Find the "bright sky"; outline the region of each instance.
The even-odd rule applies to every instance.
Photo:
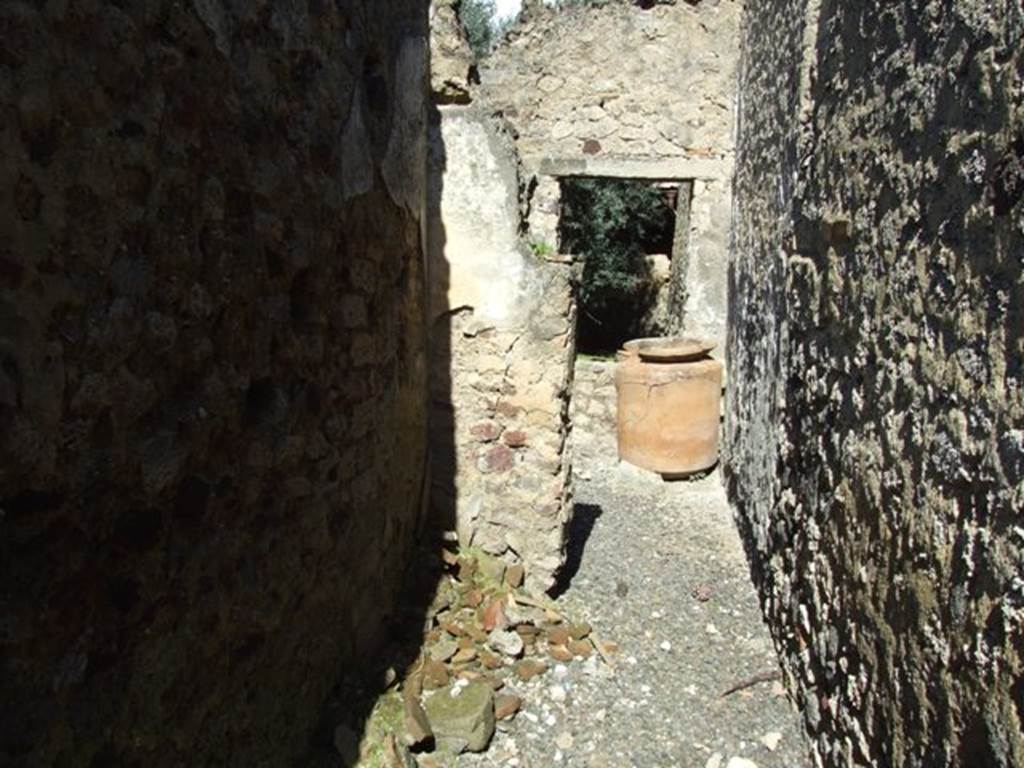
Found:
[[[521,10],[522,0],[496,0],[495,22],[502,21],[507,18],[516,15]]]

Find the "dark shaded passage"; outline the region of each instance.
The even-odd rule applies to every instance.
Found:
[[[296,764],[296,768],[349,768],[359,761],[360,744],[368,734],[369,721],[382,695],[405,679],[420,657],[426,613],[445,569],[441,554],[444,532],[455,529],[455,487],[456,457],[454,412],[452,406],[452,373],[449,312],[434,318],[430,292],[445,296],[449,282],[449,270],[444,258],[430,258],[430,254],[443,255],[446,237],[440,211],[444,173],[447,162],[444,144],[440,139],[440,115],[435,104],[427,104],[426,252],[422,254],[425,290],[420,311],[428,334],[426,356],[429,373],[428,391],[424,393],[423,407],[428,418],[429,458],[422,499],[423,511],[412,551],[394,554],[403,560],[404,578],[397,602],[390,610],[378,646],[364,656],[363,663],[346,670],[323,708],[308,755]],[[397,465],[391,469],[397,475],[409,470]],[[365,744],[376,751],[384,747],[380,744]]]
[[[423,538],[427,423],[427,334],[423,216],[428,7],[419,1],[257,4],[255,3],[0,3],[0,187],[0,541],[0,764],[14,768],[44,766],[288,765],[312,747],[335,766],[333,730],[341,722],[358,735],[379,687],[375,666],[401,668],[408,662],[395,638],[421,621],[435,573],[402,578]],[[361,681],[356,695],[331,696],[341,679]]]

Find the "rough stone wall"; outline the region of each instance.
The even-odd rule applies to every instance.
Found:
[[[614,379],[615,363],[610,360],[599,360],[579,356],[575,363],[570,415],[572,426],[572,444],[574,465],[588,464],[592,460],[617,456],[617,398]]]
[[[832,3],[778,0],[751,5],[745,20],[733,257],[727,464],[729,486],[769,618],[821,766],[1014,766],[1024,764],[1024,569],[1024,535],[1019,514],[1024,498],[1024,61],[1024,18],[1017,2]]]
[[[431,0],[429,14],[431,59],[430,64],[431,89],[435,100],[441,103],[469,103],[471,99],[471,90],[476,70],[475,57],[466,40],[456,10],[456,0]]]
[[[598,7],[579,6],[558,11],[534,7],[481,67],[481,88],[484,98],[514,124],[519,134],[518,143],[524,157],[577,158],[580,154],[631,157],[682,157],[725,158],[731,156],[735,65],[738,53],[735,44],[741,5],[731,0],[706,0],[697,4],[661,5],[645,10],[630,2],[614,2]]]
[[[598,6],[583,6],[557,11],[534,5],[481,67],[479,99],[501,113],[515,129],[526,175],[537,178],[538,205],[551,207],[551,192],[543,190],[549,177],[598,176],[660,180],[695,180],[685,269],[686,299],[678,330],[712,335],[724,348],[727,306],[728,229],[733,163],[733,121],[740,3],[729,0],[708,0],[644,8],[621,0]],[[556,227],[531,228],[530,237],[557,247]]]
[[[519,175],[514,144],[502,125],[477,106],[440,106],[431,140],[430,267],[432,335],[432,383],[431,466],[433,507],[441,520],[453,523],[462,544],[526,564],[528,587],[546,590],[564,557],[564,536],[571,510],[568,457],[566,453],[567,413],[575,321],[568,265],[536,257],[520,240]]]
[[[305,747],[331,685],[377,645],[421,508],[425,447],[426,375],[421,223],[425,182],[426,9],[418,0],[265,3],[153,2],[0,3],[0,525],[0,763],[7,765],[287,765]]]

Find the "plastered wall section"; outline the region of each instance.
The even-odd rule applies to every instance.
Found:
[[[330,687],[377,651],[422,506],[426,438],[426,297],[421,240],[425,187],[426,14],[422,3],[401,0],[339,4],[180,2],[0,3],[0,461],[0,763],[6,766],[195,765],[289,765],[306,749]]]
[[[773,2],[750,6],[745,20],[731,289],[730,360],[732,385],[727,416],[727,478],[765,610],[813,744],[815,764],[831,766],[1014,766],[1024,763],[1022,655],[1024,536],[1020,514],[1024,497],[1024,276],[1024,115],[1022,111],[1022,20],[1020,4],[963,1],[954,5],[930,2],[914,10],[885,4]]]
[[[740,4],[731,0],[708,0],[642,9],[630,1],[552,10],[534,6],[481,66],[480,98],[503,115],[515,129],[526,177],[538,180],[532,207],[541,209],[540,218],[556,217],[534,226],[539,217],[531,210],[530,237],[557,248],[557,201],[549,188],[553,179],[569,176],[601,176],[663,180],[695,179],[687,261],[685,268],[686,303],[674,331],[711,335],[725,349],[728,298],[727,289],[728,234],[733,166],[733,124]]]
[[[430,267],[432,334],[432,400],[431,451],[432,504],[437,518],[450,523],[463,546],[479,547],[510,562],[525,563],[528,588],[546,590],[564,559],[565,532],[571,511],[570,464],[566,449],[568,395],[575,319],[567,265],[538,259],[520,240],[519,174],[514,144],[501,123],[476,106],[444,106],[439,109],[431,143],[431,178]]]

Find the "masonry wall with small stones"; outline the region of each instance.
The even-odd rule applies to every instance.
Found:
[[[644,7],[630,0],[617,0],[599,5],[584,5],[556,10],[529,3],[523,17],[480,68],[479,98],[506,118],[515,131],[526,177],[534,190],[529,238],[557,247],[558,179],[569,175],[694,181],[689,241],[680,270],[686,290],[673,330],[711,335],[724,347],[727,310],[728,229],[733,161],[733,119],[740,3],[729,0],[706,0]]]
[[[564,559],[565,538],[571,511],[570,461],[567,450],[569,388],[575,333],[575,307],[572,299],[570,264],[534,255],[521,237],[525,191],[518,152],[509,126],[478,98],[471,73],[476,64],[455,22],[451,4],[440,0],[431,9],[432,86],[436,105],[430,136],[429,254],[432,333],[431,496],[435,519],[454,530],[460,543],[526,566],[526,587],[538,591],[549,588]]]
[[[744,31],[733,259],[727,457],[728,484],[766,613],[809,732],[817,765],[917,767],[1024,765],[1024,526],[1024,166],[1024,12],[1018,2],[827,3],[775,0],[748,6]]]
[[[614,375],[616,364],[612,361],[579,356],[575,363],[570,414],[572,426],[572,445],[574,464],[578,471],[587,472],[586,466],[599,460],[617,456],[617,399]]]
[[[153,2],[1,3],[0,8],[0,472],[0,763],[7,765],[288,765],[306,748],[329,688],[375,650],[422,509],[426,432],[425,294],[421,229],[425,181],[426,11],[418,0],[265,3]]]
[[[575,320],[568,265],[540,260],[521,242],[518,169],[513,141],[500,123],[475,105],[440,107],[431,143],[431,177],[440,182],[432,194],[431,242],[432,392],[431,453],[432,502],[436,514],[453,525],[461,543],[525,565],[529,589],[547,589],[563,560],[565,534],[571,510],[570,469],[566,448],[568,399]]]

